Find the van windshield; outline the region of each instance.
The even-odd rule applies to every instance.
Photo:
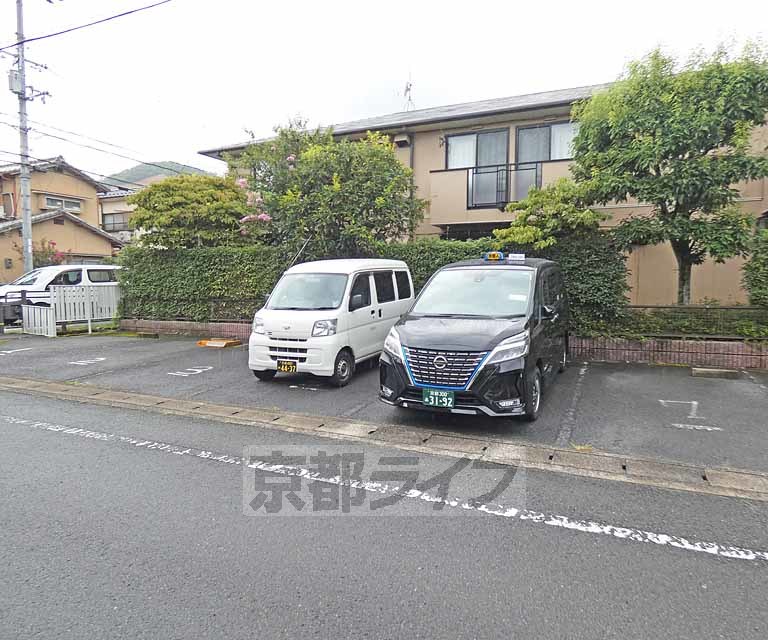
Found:
[[[525,315],[529,307],[529,301],[533,293],[533,271],[498,268],[469,268],[467,269],[447,269],[436,274],[420,295],[411,312],[418,315],[433,316],[458,316],[503,317]]]
[[[40,269],[36,269],[25,274],[20,277],[9,284],[16,285],[30,285],[34,284],[42,272]]]
[[[272,293],[267,304],[267,309],[278,310],[311,310],[336,309],[341,305],[346,287],[348,275],[344,274],[326,274],[298,273],[283,276]]]

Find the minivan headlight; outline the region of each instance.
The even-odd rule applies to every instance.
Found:
[[[328,320],[320,320],[315,322],[313,327],[312,334],[313,337],[318,337],[331,336],[336,334],[337,326],[337,319],[330,319]]]
[[[261,318],[255,316],[252,325],[252,332],[255,334],[259,334],[264,335],[266,332],[264,322]]]
[[[486,364],[498,363],[523,357],[528,354],[530,343],[530,335],[528,330],[505,339],[494,348]]]
[[[384,343],[384,349],[387,353],[401,361],[402,359],[402,348],[399,335],[396,329],[392,327]]]

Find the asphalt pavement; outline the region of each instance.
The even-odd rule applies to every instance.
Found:
[[[738,380],[694,378],[688,368],[575,362],[546,391],[541,418],[535,423],[476,417],[432,415],[392,408],[377,401],[378,374],[375,366],[361,368],[349,386],[339,390],[310,375],[280,375],[272,382],[258,382],[247,368],[247,347],[221,349],[201,348],[190,338],[139,339],[132,337],[84,336],[49,339],[9,334],[0,345],[0,369],[5,375],[63,381],[165,396],[323,416],[348,418],[378,424],[387,424],[491,437],[497,440],[587,448],[614,453],[664,459],[704,465],[768,472],[768,420],[764,412],[768,402],[768,374],[745,371]]]
[[[447,638],[451,637],[620,638],[766,638],[768,623],[764,602],[768,586],[768,503],[699,495],[541,472],[465,466],[443,487],[434,480],[463,461],[422,454],[404,468],[416,469],[422,490],[398,491],[403,479],[384,481],[376,473],[405,452],[369,444],[343,443],[301,434],[0,392],[0,523],[1,527],[0,638],[197,638],[294,637]],[[327,451],[363,455],[366,462],[358,485],[372,497],[398,498],[385,508],[297,514],[285,499],[282,510],[272,514],[251,504],[254,488],[276,481],[300,480],[295,497],[312,506],[318,484],[326,490],[345,489],[330,470],[312,465],[311,458]],[[275,470],[260,461],[275,451],[304,452],[307,457]],[[489,485],[502,488],[489,498]]]

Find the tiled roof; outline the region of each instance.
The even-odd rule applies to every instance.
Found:
[[[484,100],[395,113],[332,125],[333,132],[338,135],[346,135],[373,130],[386,130],[479,117],[571,104],[586,98],[610,86],[609,84],[599,84],[516,96]],[[235,144],[202,151],[201,154],[218,158],[223,152],[239,150],[253,142],[248,141]]]
[[[66,162],[62,156],[43,160],[30,161],[30,167],[32,171],[45,171],[57,169],[61,170],[65,170],[93,186],[99,191],[105,190],[105,185],[99,182],[87,174]],[[22,167],[17,163],[0,165],[0,175],[15,175],[20,173]]]
[[[62,217],[108,240],[115,246],[121,247],[125,244],[111,235],[95,226],[88,223],[71,213],[61,210],[50,211],[40,214],[32,216],[31,220],[32,224],[36,224],[57,218]],[[5,222],[0,222],[0,234],[10,231],[22,228],[22,219],[18,219]]]

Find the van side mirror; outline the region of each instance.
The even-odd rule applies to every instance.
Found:
[[[354,311],[364,306],[363,295],[361,294],[355,294],[351,296],[349,307],[349,311]]]
[[[554,305],[542,305],[542,317],[545,319],[552,319],[557,316],[557,311]]]

